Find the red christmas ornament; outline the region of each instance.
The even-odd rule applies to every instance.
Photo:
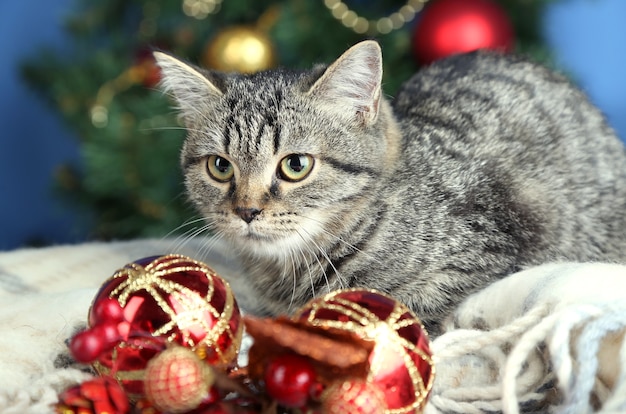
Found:
[[[147,48],[140,48],[135,55],[135,62],[132,68],[133,74],[137,79],[136,80],[148,88],[153,88],[161,81],[161,72],[159,67],[156,62],[151,50]]]
[[[293,354],[285,354],[274,357],[269,363],[265,372],[265,385],[267,393],[280,404],[286,407],[300,408],[305,406],[310,394],[314,389],[316,374],[312,364],[304,357]]]
[[[369,370],[366,381],[375,386],[382,392],[387,409],[384,413],[412,413],[423,409],[433,384],[434,376],[434,367],[429,346],[427,334],[418,318],[404,305],[385,295],[375,291],[362,289],[338,290],[311,301],[295,314],[294,318],[305,321],[313,326],[345,330],[354,333],[360,337],[374,342],[374,347],[369,358]]]
[[[483,48],[507,51],[512,51],[514,44],[514,32],[512,24],[505,11],[495,2],[491,0],[435,0],[428,4],[421,15],[413,35],[413,51],[419,62],[423,64],[429,64],[438,59],[455,54],[468,52]]]
[[[385,402],[385,397],[379,388],[373,384],[360,380],[350,380],[333,385],[323,393],[322,412],[326,414],[378,414],[384,412],[387,408]]]
[[[154,407],[164,412],[173,413],[183,413],[197,408],[210,394],[210,389],[215,380],[212,369],[193,352],[187,348],[176,346],[167,349],[149,361],[145,371],[144,390],[147,399],[153,403]]]
[[[143,259],[128,265],[117,272],[103,284],[91,307],[88,320],[95,324],[90,330],[111,323],[117,324],[118,332],[121,338],[115,346],[101,352],[94,366],[99,373],[112,375],[118,379],[134,400],[143,396],[143,372],[149,360],[164,349],[168,343],[181,345],[198,351],[209,364],[229,366],[236,359],[241,340],[243,326],[239,309],[229,285],[205,264],[180,255],[168,255]],[[119,322],[119,316],[109,302],[113,299],[123,308],[123,321]]]

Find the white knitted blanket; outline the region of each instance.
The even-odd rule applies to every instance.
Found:
[[[544,265],[515,274],[470,297],[458,309],[446,326],[446,332],[432,342],[437,373],[435,384],[425,413],[540,412],[557,413],[626,412],[626,342],[624,336],[626,325],[626,266],[564,263]],[[40,414],[51,413],[59,391],[83,380],[88,375],[74,368],[67,368],[65,342],[77,327],[85,324],[88,307],[99,285],[118,269],[127,263],[143,257],[169,253],[180,253],[206,262],[231,283],[240,306],[245,310],[254,309],[254,296],[246,290],[236,264],[222,245],[216,243],[208,252],[206,243],[199,240],[178,247],[174,241],[141,240],[133,242],[97,243],[0,253],[0,413]]]

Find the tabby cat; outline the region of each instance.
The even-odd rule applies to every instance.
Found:
[[[446,58],[420,71],[402,87],[393,101],[388,101],[381,92],[382,56],[378,43],[366,40],[350,48],[334,63],[304,71],[274,70],[249,75],[220,73],[201,69],[159,52],[154,54],[162,70],[162,87],[175,98],[188,133],[181,157],[188,194],[216,236],[231,244],[244,266],[250,286],[258,292],[258,312],[265,314],[287,313],[313,297],[338,288],[365,287],[384,291],[411,307],[435,335],[442,320],[468,294],[525,267],[551,261],[623,261],[626,256],[626,155],[622,144],[587,98],[564,78],[522,58],[483,51]]]

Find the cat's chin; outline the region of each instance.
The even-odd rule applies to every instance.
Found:
[[[249,232],[245,235],[236,237],[231,240],[231,244],[237,249],[250,255],[267,258],[283,258],[291,252],[296,252],[305,251],[309,249],[300,235],[296,233],[280,236],[266,235],[253,232]]]

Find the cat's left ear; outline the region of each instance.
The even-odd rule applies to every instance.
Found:
[[[213,83],[209,79],[201,70],[174,57],[162,52],[154,52],[154,56],[157,63],[161,70],[161,79],[160,86],[166,92],[171,94],[175,99],[181,113],[186,120],[190,121],[207,115],[206,112],[210,111],[213,102],[223,96],[223,92]]]
[[[380,104],[382,76],[382,54],[381,49],[377,42],[369,40],[359,43],[350,48],[331,65],[326,70],[310,89],[308,93],[322,100],[334,110],[338,109],[350,117],[356,117],[367,125],[373,124],[376,120],[378,115]],[[339,104],[343,108],[336,108]]]

